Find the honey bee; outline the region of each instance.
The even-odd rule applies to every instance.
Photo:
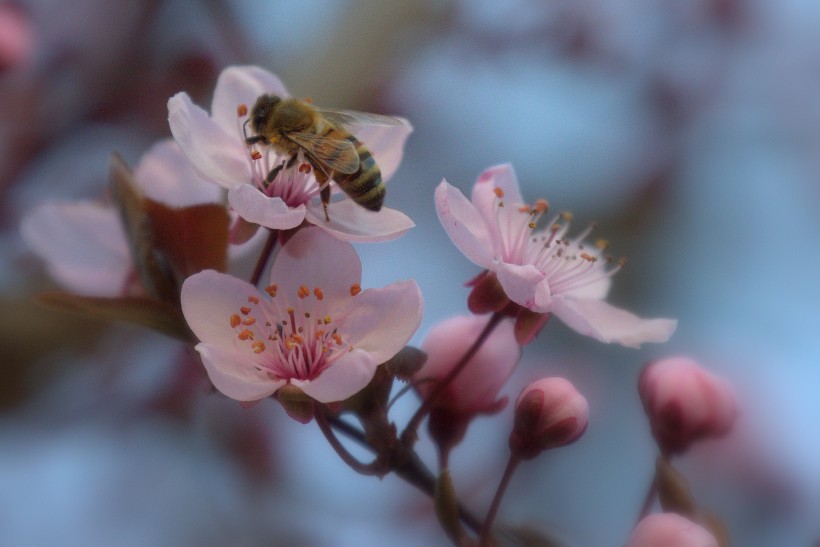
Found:
[[[329,221],[328,208],[331,194],[329,184],[330,178],[356,203],[371,211],[379,211],[383,205],[385,189],[379,168],[369,149],[343,126],[355,125],[399,125],[403,123],[399,118],[352,111],[321,108],[295,98],[282,98],[268,93],[258,97],[244,126],[249,123],[255,135],[245,136],[246,144],[251,145],[259,143],[271,146],[277,153],[289,157],[286,161],[272,169],[265,179],[269,184],[283,168],[289,168],[294,165],[300,150],[313,169],[315,176],[321,187],[320,194],[324,209],[326,220]]]

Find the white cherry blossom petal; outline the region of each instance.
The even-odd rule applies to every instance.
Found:
[[[246,306],[250,298],[262,299],[260,292],[249,283],[229,275],[210,270],[206,270],[186,278],[181,290],[181,307],[189,326],[199,340],[210,345],[233,348],[236,343],[236,334],[230,327],[230,319],[242,306]]]
[[[361,282],[361,261],[353,248],[348,244],[337,240],[320,229],[311,227],[298,231],[278,253],[271,269],[270,281],[280,287],[280,291],[288,294],[295,293],[300,286],[305,285],[311,290],[319,286],[329,301],[340,300],[346,302],[350,297],[351,286]]]
[[[379,362],[373,354],[359,349],[355,349],[340,358],[315,379],[307,381],[294,379],[290,382],[301,389],[306,394],[319,402],[326,403],[341,401],[346,399],[362,390],[372,380]]]
[[[244,104],[250,109],[258,97],[264,94],[273,94],[282,97],[288,96],[285,86],[277,76],[261,68],[254,66],[231,66],[224,69],[218,78],[213,97],[211,111],[214,122],[218,125],[227,133],[232,134],[237,131],[237,108],[240,104]]]
[[[436,189],[435,194],[436,209],[440,221],[448,235],[455,245],[467,258],[477,265],[489,269],[493,263],[493,243],[487,225],[473,204],[456,188],[443,180]]]
[[[671,337],[677,325],[677,320],[660,318],[652,319],[643,319],[625,310],[613,306],[602,300],[563,298],[554,298],[551,308],[552,312],[575,331],[607,343],[618,343],[627,347],[639,348],[641,344],[649,342],[665,342]]]
[[[304,205],[296,207],[289,207],[280,197],[269,197],[250,185],[242,184],[228,189],[228,201],[230,206],[240,217],[249,222],[273,229],[288,229],[296,227],[304,220],[306,209]]]
[[[261,371],[250,365],[247,357],[243,352],[216,345],[201,343],[194,347],[200,354],[210,380],[217,389],[228,397],[241,401],[255,401],[270,396],[288,382],[283,379],[275,380],[270,378],[265,371]]]
[[[171,132],[196,172],[202,177],[221,186],[228,188],[251,181],[251,173],[247,150],[238,135],[227,132],[214,122],[206,112],[192,102],[186,93],[179,93],[168,99],[169,123]]]
[[[531,264],[520,265],[510,264],[501,264],[496,270],[498,278],[507,296],[515,302],[533,311],[542,312],[548,311],[551,301],[550,288],[546,279],[546,275]]]
[[[26,214],[21,223],[21,234],[26,243],[45,261],[50,274],[55,280],[69,290],[84,295],[110,297],[122,295],[128,276],[134,269],[124,230],[115,208],[88,201],[59,203],[46,203],[36,207]]]
[[[487,169],[479,176],[472,190],[471,201],[488,223],[493,223],[495,218],[498,199],[497,190],[501,191],[502,195],[501,200],[506,203],[508,207],[515,207],[524,203],[521,195],[518,182],[512,165],[507,163],[494,166]]]
[[[414,281],[400,281],[379,289],[368,289],[353,298],[349,307],[339,321],[340,328],[346,330],[348,342],[355,347],[365,350],[374,355],[379,364],[389,359],[404,347],[418,327],[422,317],[423,301],[420,289]]]
[[[351,242],[377,242],[388,241],[398,238],[415,225],[409,217],[400,211],[384,207],[378,212],[370,211],[348,199],[329,204],[330,222],[326,221],[324,210],[320,202],[311,204],[307,207],[306,219],[311,223],[333,235],[336,239]]]
[[[134,170],[134,178],[137,185],[148,198],[172,207],[182,207],[223,201],[224,195],[220,187],[202,179],[194,170],[179,146],[173,139],[165,139],[156,143],[142,158]]]

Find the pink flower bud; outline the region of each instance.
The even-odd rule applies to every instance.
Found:
[[[672,513],[664,513],[650,515],[641,520],[634,530],[626,547],[718,547],[718,542],[712,534],[699,525],[679,515]]]
[[[512,322],[505,320],[499,323],[467,365],[438,397],[432,407],[429,425],[437,442],[452,445],[460,441],[470,420],[478,414],[490,414],[500,411],[507,403],[506,397],[499,399],[498,393],[510,376],[519,360],[521,351],[515,340]],[[424,365],[415,376],[415,388],[422,397],[427,397],[438,381],[446,377],[480,335],[488,322],[488,316],[457,316],[444,321],[434,326],[420,348],[429,355]]]
[[[667,454],[682,453],[695,441],[705,438],[722,436],[731,429],[737,414],[736,401],[732,390],[728,383],[705,370],[695,361],[686,357],[670,357],[650,363],[641,373],[638,388],[645,411],[650,421],[652,433],[662,452]]]
[[[516,403],[514,427],[509,439],[509,446],[513,454],[523,459],[530,459],[547,449],[570,444],[580,437],[588,426],[589,410],[587,401],[568,380],[558,377],[551,377],[533,382],[522,391]]]

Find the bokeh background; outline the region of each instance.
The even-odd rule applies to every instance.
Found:
[[[396,243],[359,246],[369,287],[409,277],[418,280],[426,300],[425,319],[414,343],[437,321],[466,310],[464,282],[478,272],[450,243],[434,215],[433,190],[443,177],[466,191],[484,167],[512,161],[527,199],[546,197],[555,208],[573,210],[579,230],[592,220],[629,266],[616,276],[611,301],[643,316],[679,317],[679,329],[670,343],[637,351],[596,343],[553,321],[527,350],[505,393],[513,398],[531,378],[565,375],[590,399],[591,425],[581,441],[522,466],[501,508],[500,521],[550,532],[572,546],[622,546],[634,524],[652,473],[655,451],[634,386],[641,366],[651,358],[678,353],[690,354],[733,383],[743,406],[742,420],[732,438],[700,447],[680,460],[698,499],[725,518],[736,546],[807,546],[818,540],[820,343],[818,327],[820,252],[820,4],[812,0],[442,0],[169,1],[27,0],[0,4],[0,545],[187,545],[406,546],[447,544],[431,516],[430,500],[390,475],[381,481],[356,475],[337,460],[314,426],[294,423],[270,400],[248,409],[202,388],[202,371],[176,342],[134,327],[99,323],[36,306],[35,294],[56,287],[20,238],[18,224],[25,211],[43,200],[103,197],[110,153],[116,149],[132,166],[154,140],[168,136],[166,100],[182,89],[206,107],[221,67],[254,63],[277,73],[295,96],[311,96],[319,104],[406,116],[415,125],[401,168],[389,185],[387,204],[409,214],[418,226]],[[469,506],[483,513],[506,459],[511,410],[477,421],[451,459],[456,486]],[[396,406],[396,420],[405,419],[417,404],[410,394]]]

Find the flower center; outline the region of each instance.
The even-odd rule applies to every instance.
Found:
[[[252,359],[257,370],[266,372],[271,379],[291,379],[310,380],[316,378],[329,366],[352,348],[339,331],[333,317],[329,314],[323,291],[320,287],[311,288],[306,285],[299,286],[294,295],[280,294],[277,285],[273,284],[265,289],[272,300],[263,302],[255,295],[248,296],[248,303],[229,316],[229,324],[235,333],[235,346],[243,352],[252,351]]]
[[[277,154],[272,146],[254,144],[248,146],[245,141],[248,110],[247,104],[240,104],[237,108],[237,133],[248,150],[248,159],[251,171],[252,184],[269,197],[280,197],[290,208],[305,204],[320,194],[320,187],[312,173],[311,165],[305,161],[301,151],[295,161],[291,162],[291,157]]]
[[[611,256],[602,254],[608,245],[607,240],[599,239],[591,246],[583,242],[595,226],[591,224],[578,235],[571,239],[567,237],[573,218],[571,212],[562,212],[555,215],[540,230],[537,225],[549,208],[547,201],[539,198],[533,205],[521,204],[506,207],[503,200],[504,194],[500,188],[495,188],[496,221],[500,231],[500,259],[504,262],[522,265],[531,264],[545,274],[552,294],[562,293],[581,288],[613,275],[623,267],[625,259],[614,261]]]

